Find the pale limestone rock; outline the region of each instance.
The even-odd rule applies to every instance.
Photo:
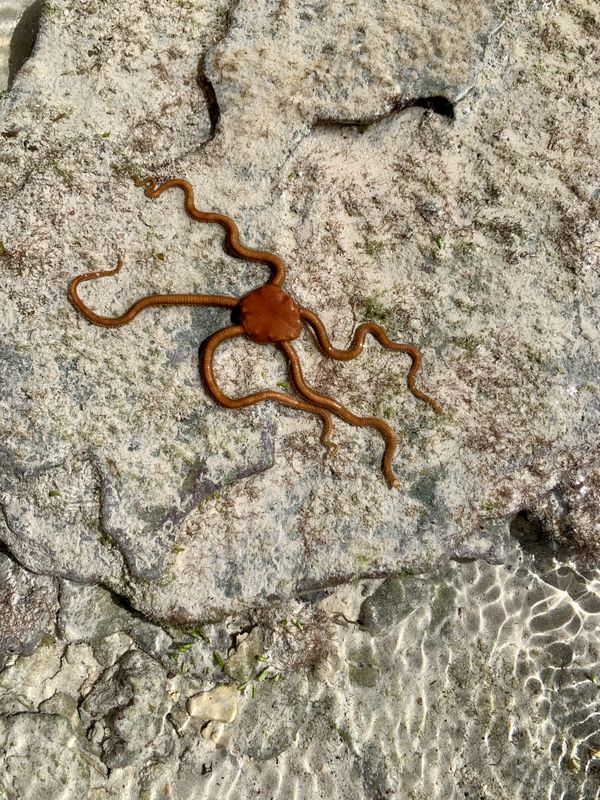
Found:
[[[473,321],[498,339],[493,315],[470,313],[484,302],[473,282],[474,265],[459,247],[466,233],[484,253],[498,232],[474,227],[486,193],[477,174],[464,177],[480,143],[479,120],[459,104],[475,87],[485,61],[493,58],[499,9],[491,0],[412,3],[360,0],[349,15],[343,0],[324,4],[239,1],[228,15],[226,3],[182,1],[180,14],[162,0],[148,14],[144,2],[54,0],[44,6],[36,48],[0,105],[2,142],[0,227],[8,280],[2,284],[0,395],[8,436],[0,462],[2,538],[28,568],[114,589],[151,616],[178,625],[325,585],[331,580],[445,558],[459,540],[482,555],[502,555],[495,528],[470,536],[475,504],[511,466],[497,459],[476,473],[477,447],[497,400],[489,397],[475,417],[464,389],[462,342],[468,339]],[[425,351],[422,384],[450,408],[440,419],[405,392],[406,357],[381,352],[374,343],[343,372],[317,358],[307,336],[297,341],[310,380],[350,405],[388,418],[402,439],[395,466],[403,489],[392,494],[380,475],[381,441],[376,432],[336,423],[339,457],[324,461],[315,419],[268,404],[237,412],[216,407],[198,379],[198,345],[229,319],[217,309],[158,309],[142,313],[133,325],[109,331],[92,326],[76,314],[65,295],[70,276],[110,265],[122,251],[125,265],[119,276],[80,287],[83,295],[100,313],[115,314],[145,292],[212,291],[240,297],[265,280],[265,268],[226,256],[220,229],[188,220],[177,192],[152,202],[132,183],[133,173],[184,174],[196,187],[197,202],[235,217],[244,243],[278,252],[287,262],[289,293],[322,315],[337,343],[347,341],[351,325],[369,316],[385,323],[393,336],[412,339]],[[503,430],[515,430],[517,459],[528,451],[541,415],[528,411],[516,425],[514,407],[531,404],[530,380],[543,388],[546,372],[519,382],[519,370],[534,331],[523,329],[516,363],[485,357],[476,374],[493,362],[497,374],[482,379],[500,385]],[[217,370],[225,391],[239,394],[287,382],[281,358],[270,348],[236,342],[217,353]],[[95,629],[103,636],[124,616],[98,596]],[[511,270],[497,249],[475,272],[490,277]],[[565,416],[582,410],[563,404],[562,383],[544,397]],[[498,325],[512,324],[519,308],[510,303]],[[418,209],[434,197],[438,214],[425,218]],[[549,325],[559,324],[564,309],[554,308]],[[554,290],[557,261],[546,267]],[[163,646],[147,640],[142,647],[152,654]],[[518,403],[506,396],[506,386],[516,386]],[[573,427],[568,446],[584,440]]]
[[[9,776],[0,765],[0,786],[6,789],[6,797],[27,800],[41,800],[48,798],[67,800],[72,797],[83,798],[91,788],[99,785],[106,777],[106,770],[93,748],[82,736],[75,735],[68,721],[61,714],[21,714],[11,718],[0,718],[0,748],[7,763],[11,764]]]
[[[549,554],[574,552],[592,564],[598,559],[599,286],[597,45],[600,21],[594,2],[366,2],[281,1],[153,2],[46,1],[36,51],[0,104],[0,412],[0,540],[27,569],[10,566],[0,590],[0,650],[22,654],[0,674],[0,798],[116,800],[236,796],[368,799],[393,795],[442,800],[459,792],[475,797],[597,796],[599,575],[552,563]],[[383,414],[399,433],[399,492],[389,493],[378,472],[382,444],[372,432],[336,423],[337,458],[323,461],[315,419],[267,405],[237,413],[213,406],[197,375],[197,345],[228,319],[218,311],[153,311],[126,328],[110,331],[87,326],[66,303],[65,289],[71,275],[126,259],[120,276],[85,287],[85,296],[99,311],[116,314],[147,291],[213,291],[241,295],[264,280],[264,269],[225,256],[221,231],[189,222],[175,194],[152,204],[130,185],[133,171],[190,177],[199,203],[234,216],[245,243],[278,251],[287,260],[289,292],[322,315],[335,342],[345,346],[356,323],[371,317],[424,350],[421,383],[445,405],[446,415],[436,419],[405,392],[406,359],[369,344],[361,358],[342,366],[317,358],[308,337],[297,342],[309,381],[364,413]],[[236,724],[202,720],[185,712],[185,698],[225,679],[212,652],[227,653],[250,623],[262,632],[270,676],[241,694]],[[231,395],[288,382],[283,365],[270,351],[239,343],[218,353],[218,374]],[[56,621],[54,576],[60,576],[59,640],[42,636]],[[480,563],[435,565],[456,556],[506,561],[506,567]],[[328,586],[346,580],[343,597],[322,600]],[[359,579],[398,570],[403,573],[382,584]],[[195,626],[220,619],[205,641]],[[509,528],[520,533],[520,552],[510,547]],[[360,624],[333,625],[341,613]]]
[[[187,705],[189,714],[194,717],[227,723],[231,723],[236,720],[238,709],[238,691],[235,685],[221,685],[209,691],[198,694],[190,698]]]
[[[77,701],[73,695],[60,691],[56,691],[51,697],[41,703],[38,709],[39,713],[52,714],[57,714],[67,719],[73,729],[76,729],[80,724]]]
[[[20,656],[15,663],[0,673],[0,708],[5,711],[4,703],[16,701],[29,708],[37,707],[40,703],[52,696],[55,690],[54,681],[60,675],[65,644],[52,638],[45,642],[29,656]]]

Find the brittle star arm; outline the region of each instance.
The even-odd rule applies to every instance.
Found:
[[[278,345],[289,360],[291,376],[297,391],[308,400],[313,403],[329,410],[347,422],[356,426],[363,427],[367,426],[376,428],[384,439],[385,447],[382,463],[382,469],[385,477],[391,487],[398,486],[398,481],[392,469],[392,462],[397,444],[397,438],[391,427],[384,420],[373,417],[358,417],[333,398],[317,393],[307,385],[304,379],[298,355],[296,351],[290,343],[281,341]]]
[[[216,295],[188,294],[155,294],[147,296],[137,301],[124,313],[115,317],[108,317],[100,315],[91,310],[80,298],[77,291],[79,285],[83,282],[116,274],[121,269],[123,261],[119,259],[115,268],[107,271],[98,271],[82,274],[71,280],[68,289],[69,298],[74,307],[89,321],[95,324],[106,327],[117,327],[127,324],[137,316],[143,309],[154,306],[167,306],[171,305],[184,306],[207,306],[233,308],[239,303],[235,297]]]
[[[323,425],[320,441],[328,449],[331,455],[335,453],[336,445],[331,442],[330,437],[333,427],[331,414],[323,408],[309,402],[297,399],[282,393],[270,390],[265,390],[237,398],[232,398],[224,394],[218,386],[214,372],[214,355],[216,350],[223,342],[236,337],[245,335],[245,328],[241,325],[233,325],[220,330],[210,336],[204,343],[201,364],[201,372],[208,390],[215,401],[228,408],[242,408],[265,401],[275,401],[299,410],[315,414],[321,418]]]
[[[171,188],[179,188],[183,190],[185,197],[185,210],[190,217],[200,222],[215,223],[219,224],[226,230],[226,246],[231,255],[241,259],[263,263],[271,267],[271,277],[268,283],[278,287],[282,286],[285,279],[286,272],[283,260],[277,256],[267,251],[261,251],[246,247],[240,243],[238,226],[231,218],[221,213],[201,211],[195,207],[193,187],[186,179],[171,179],[160,184],[156,178],[148,177],[147,178],[135,181],[136,185],[145,187],[145,195],[151,198],[157,198],[165,191]]]
[[[345,361],[355,358],[362,353],[366,337],[369,333],[386,349],[394,351],[405,352],[411,357],[412,363],[407,378],[407,384],[412,394],[419,399],[430,405],[436,413],[443,413],[443,409],[437,402],[417,388],[415,384],[416,375],[422,365],[422,354],[415,346],[392,341],[381,326],[373,322],[368,322],[360,324],[354,334],[351,345],[346,349],[335,348],[331,343],[324,324],[318,316],[308,308],[302,308],[300,312],[302,318],[309,324],[313,331],[318,344],[322,352],[333,359]]]

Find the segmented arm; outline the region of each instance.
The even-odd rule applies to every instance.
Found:
[[[331,343],[324,324],[318,316],[309,309],[302,308],[300,313],[302,318],[309,324],[313,331],[318,344],[322,352],[333,359],[347,361],[357,357],[362,353],[366,337],[369,333],[385,348],[392,351],[408,353],[412,362],[407,378],[407,385],[414,396],[431,406],[435,412],[439,414],[443,413],[442,407],[434,400],[416,387],[415,383],[417,374],[422,364],[422,355],[418,348],[412,345],[392,341],[381,326],[373,322],[368,322],[360,324],[354,334],[351,345],[346,349],[335,348]]]
[[[286,272],[283,260],[270,252],[256,250],[240,244],[239,231],[235,222],[229,217],[223,214],[215,212],[204,212],[195,207],[193,187],[186,179],[171,179],[160,184],[156,178],[148,177],[143,179],[135,180],[136,186],[144,186],[146,197],[157,198],[165,191],[172,188],[179,188],[184,192],[185,200],[185,210],[190,217],[200,222],[215,223],[219,224],[226,230],[226,246],[230,254],[238,258],[266,264],[271,268],[271,276],[269,283],[276,286],[282,286],[285,279]]]
[[[326,395],[321,395],[308,386],[305,382],[297,352],[289,342],[282,342],[277,345],[287,357],[290,365],[290,373],[295,387],[300,394],[309,401],[333,413],[350,424],[360,427],[372,427],[378,430],[385,442],[385,448],[382,463],[382,470],[390,487],[398,487],[398,481],[392,469],[392,462],[397,444],[397,438],[391,426],[380,418],[370,417],[360,417],[356,415],[336,400]]]
[[[245,331],[242,325],[234,325],[220,330],[211,335],[203,345],[201,365],[201,372],[207,388],[212,397],[224,407],[233,409],[247,407],[265,401],[274,401],[296,409],[315,414],[321,418],[323,425],[320,441],[332,456],[337,448],[330,438],[333,427],[331,415],[327,410],[312,403],[297,399],[283,393],[270,390],[264,390],[245,396],[237,398],[232,398],[224,394],[218,386],[214,372],[214,353],[223,342],[236,337],[245,335]]]
[[[147,296],[137,301],[124,313],[115,317],[109,317],[100,315],[91,310],[81,299],[78,294],[78,286],[83,282],[113,275],[119,272],[123,262],[119,259],[115,268],[107,271],[98,271],[82,274],[71,280],[68,289],[68,295],[72,304],[86,319],[94,324],[105,327],[118,327],[129,323],[143,310],[148,307],[173,305],[180,306],[206,306],[234,308],[239,301],[233,297],[214,295],[186,294],[155,294]]]

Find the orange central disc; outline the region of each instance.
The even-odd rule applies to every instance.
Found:
[[[298,306],[288,294],[279,288],[269,284],[251,292],[240,301],[239,308],[239,317],[247,335],[250,339],[258,343],[265,344],[295,340],[300,335],[302,328],[302,323]]]

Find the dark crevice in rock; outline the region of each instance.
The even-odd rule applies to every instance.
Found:
[[[207,110],[210,122],[210,132],[208,140],[214,139],[217,126],[220,118],[221,112],[215,91],[212,83],[205,73],[204,68],[204,59],[198,65],[197,77],[196,80],[207,106]]]
[[[358,132],[363,133],[372,125],[376,124],[411,108],[422,108],[445,117],[453,121],[455,117],[455,107],[456,103],[441,95],[424,97],[410,98],[399,97],[391,101],[386,110],[378,114],[361,117],[350,118],[338,117],[317,117],[308,128],[302,132],[287,152],[277,174],[281,176],[284,167],[294,155],[303,142],[316,130],[320,129],[354,128]]]
[[[52,575],[52,573],[48,573],[41,571],[34,571],[16,556],[14,552],[10,549],[6,542],[0,538],[0,552],[7,557],[19,567],[25,571],[35,575]],[[10,524],[4,507],[2,503],[0,503],[0,520],[4,522],[9,531],[13,534],[13,530]]]
[[[250,620],[242,624],[230,633],[231,648],[236,649],[239,644],[240,637],[249,635],[253,629],[257,627],[257,622],[254,620]]]
[[[4,555],[20,567],[25,568],[18,560],[9,549],[6,544],[6,543],[0,540],[0,554]],[[0,507],[0,512],[6,522],[6,516],[3,511],[1,504]]]
[[[455,118],[455,104],[444,96],[437,96],[410,98],[398,98],[392,101],[383,113],[368,116],[352,118],[332,117],[316,118],[313,127],[322,127],[345,126],[354,127],[363,130],[370,126],[411,108],[418,107],[428,110],[452,120]]]
[[[410,101],[404,108],[413,107],[420,107],[431,111],[452,120],[455,120],[455,104],[444,96],[435,96],[419,98]]]
[[[302,601],[310,605],[315,605],[322,600],[330,595],[334,589],[330,588],[321,588],[323,589],[308,590],[300,594],[299,597]]]
[[[19,71],[31,55],[33,51],[39,30],[42,7],[42,0],[36,0],[26,8],[15,28],[9,44],[8,79],[7,89],[10,89]]]
[[[110,594],[111,601],[116,607],[126,611],[128,615],[139,621],[151,623],[161,627],[159,623],[149,617],[138,610],[129,600],[125,595],[117,593],[111,588],[101,583],[86,583],[74,580],[68,579],[73,584],[80,584],[84,586],[100,586]],[[64,637],[64,632],[59,624],[60,635]],[[59,587],[62,590],[62,579],[59,579]],[[60,600],[62,591],[58,599]],[[60,609],[58,617],[60,619]]]
[[[259,474],[273,467],[275,460],[275,422],[271,419],[261,430],[261,448],[255,460],[239,466],[218,483],[207,476],[205,460],[198,458],[181,485],[178,504],[168,507],[157,506],[150,508],[147,523],[148,534],[156,537],[156,550],[152,559],[140,549],[138,541],[129,532],[126,519],[119,514],[120,498],[118,468],[111,459],[91,453],[89,459],[99,475],[100,497],[100,528],[107,539],[118,551],[122,557],[129,575],[136,579],[152,582],[163,579],[176,541],[177,530],[183,521],[206,499],[226,487],[244,479]]]
[[[54,579],[57,587],[57,607],[53,621],[55,632],[60,638],[65,636],[64,628],[62,623],[63,607],[63,581],[67,581],[84,586],[97,586],[109,593],[114,606],[126,612],[131,618],[131,625],[124,626],[123,630],[129,631],[136,620],[140,623],[152,625],[163,630],[169,638],[173,639],[182,628],[190,627],[199,623],[206,624],[214,624],[231,616],[222,612],[207,613],[200,619],[178,614],[176,609],[167,618],[142,612],[134,605],[126,595],[116,590],[114,585],[101,581],[85,581],[70,575],[59,575],[54,572],[35,571],[17,557],[6,543],[0,539],[0,554],[4,555],[24,571],[32,575],[46,576]],[[155,654],[145,648],[138,640],[137,646],[153,658]],[[0,503],[0,519],[4,518],[3,509]],[[239,632],[243,633],[247,627],[241,627]]]
[[[145,614],[138,610],[125,595],[116,592],[114,588],[102,582],[85,582],[68,577],[66,580],[88,586],[100,586],[109,593],[115,606],[124,610],[134,619],[160,627],[169,635],[162,621]],[[54,618],[55,633],[61,636],[65,635],[61,623],[62,605],[62,585],[64,578],[53,573],[32,570],[29,566],[16,557],[6,543],[0,540],[0,552],[24,571],[32,575],[48,576],[54,579],[56,584],[58,604]]]

